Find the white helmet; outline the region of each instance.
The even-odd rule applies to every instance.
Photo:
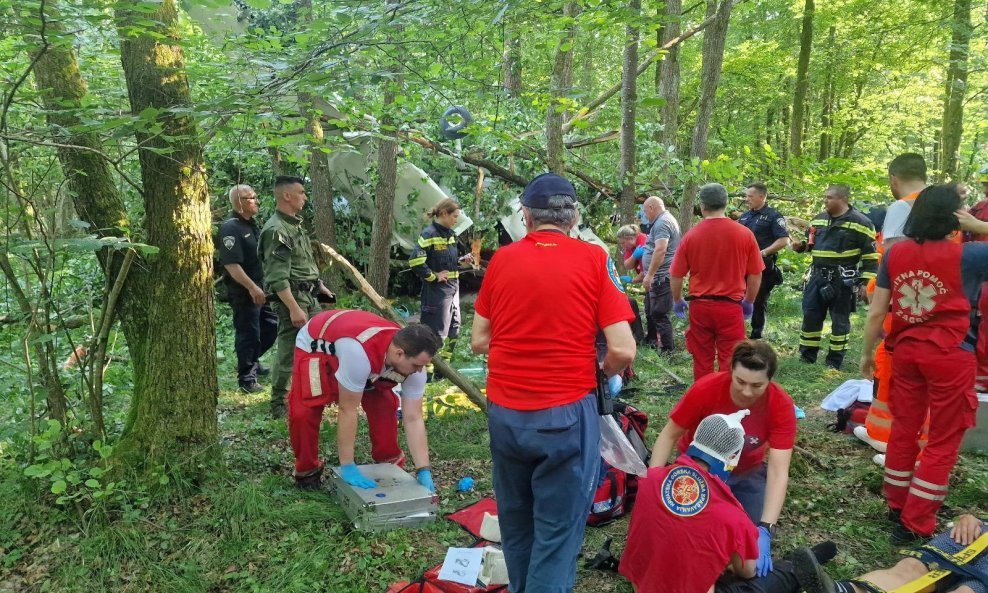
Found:
[[[736,466],[740,458],[745,441],[745,431],[740,421],[751,412],[746,409],[730,414],[715,414],[708,416],[701,421],[695,431],[693,440],[687,451],[688,455],[705,461],[709,466],[710,472],[725,480]]]

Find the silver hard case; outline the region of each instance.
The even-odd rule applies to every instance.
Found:
[[[385,531],[401,527],[412,527],[435,521],[438,511],[438,498],[417,482],[412,476],[393,464],[369,464],[359,466],[363,475],[375,481],[379,487],[371,489],[356,488],[346,483],[341,476],[339,467],[332,468],[329,478],[329,490],[358,530]]]

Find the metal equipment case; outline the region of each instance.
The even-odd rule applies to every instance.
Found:
[[[438,498],[417,482],[412,476],[393,464],[369,464],[358,466],[364,475],[378,484],[378,488],[368,489],[356,488],[346,483],[341,476],[339,467],[332,468],[329,478],[329,490],[358,530],[385,531],[401,527],[412,527],[435,521],[438,510]]]

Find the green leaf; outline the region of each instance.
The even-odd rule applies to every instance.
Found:
[[[65,492],[67,488],[67,483],[63,480],[55,481],[51,487],[51,492],[54,494],[60,494]]]
[[[88,479],[84,482],[87,487],[95,489],[100,487],[100,483],[98,480],[94,479]]]
[[[667,102],[666,98],[660,97],[650,97],[645,99],[641,101],[642,106],[647,107],[660,107],[664,106]]]
[[[256,10],[265,10],[271,7],[271,0],[246,0],[246,4],[250,7]]]

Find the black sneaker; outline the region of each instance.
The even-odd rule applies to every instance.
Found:
[[[800,356],[800,361],[807,364],[814,364],[816,363],[816,359],[803,355]]]
[[[893,527],[890,537],[890,542],[895,545],[910,545],[921,541],[925,538],[923,536],[912,531],[901,523],[896,523]]]
[[[825,364],[828,369],[831,369],[836,371],[840,371],[841,369],[842,363],[827,361]]]
[[[255,382],[250,382],[248,383],[240,383],[239,388],[241,392],[250,394],[257,393],[264,391],[264,387]]]
[[[264,366],[257,362],[255,371],[256,375],[263,377],[269,376],[271,371],[269,367]]]
[[[313,473],[305,476],[295,476],[295,487],[301,490],[314,491],[320,490],[322,486],[321,479],[323,468],[321,467]]]
[[[835,583],[818,562],[812,550],[805,547],[795,549],[792,555],[797,580],[802,590],[806,593],[837,593],[837,588]]]

